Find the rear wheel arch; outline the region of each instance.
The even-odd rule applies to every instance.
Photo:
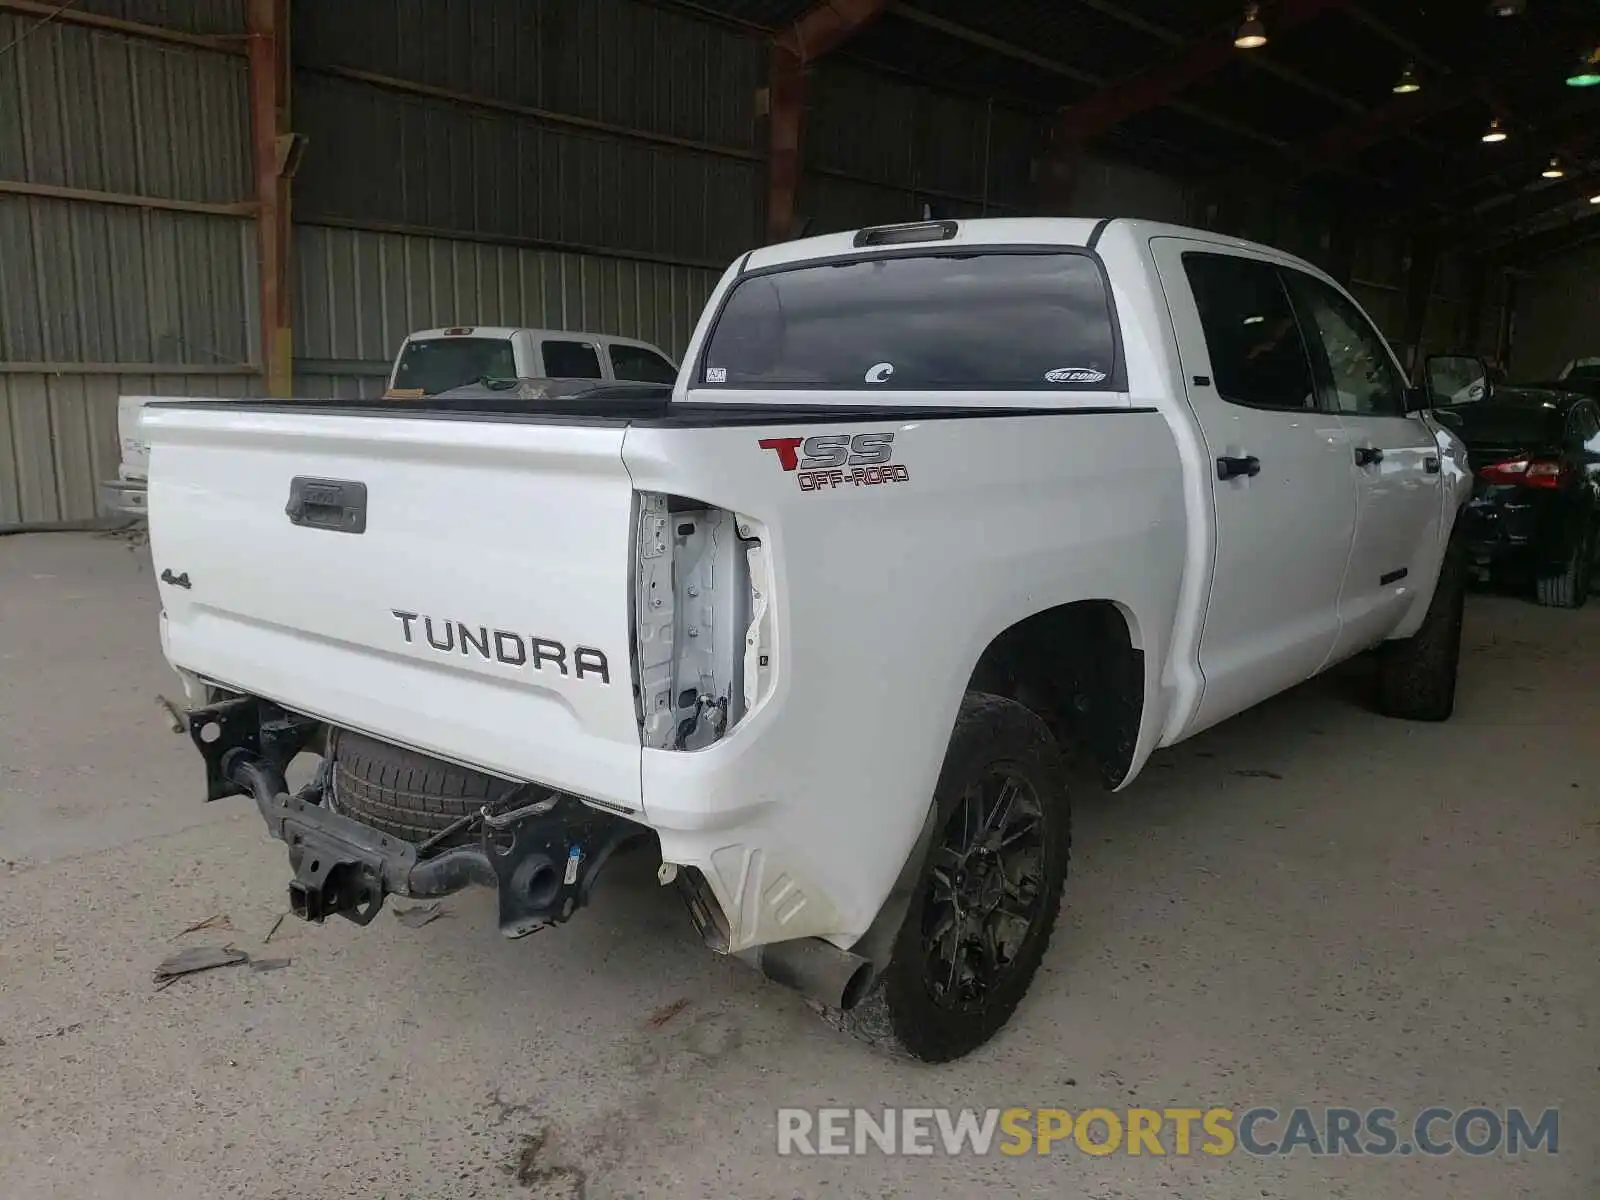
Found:
[[[1018,621],[993,637],[979,656],[965,689],[1010,698],[1038,713],[1061,742],[1092,760],[1109,787],[1125,779],[1134,759],[1145,702],[1144,643],[1137,617],[1122,603],[1106,598],[1078,600],[1044,609]]]

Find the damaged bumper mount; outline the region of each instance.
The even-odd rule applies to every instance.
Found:
[[[190,712],[189,731],[207,766],[208,800],[241,793],[252,795],[273,836],[286,843],[294,876],[288,888],[293,913],[318,924],[335,914],[365,926],[378,914],[386,896],[437,897],[479,885],[497,890],[500,932],[513,939],[565,920],[586,903],[596,879],[610,856],[628,842],[650,836],[644,827],[593,808],[572,797],[555,792],[508,812],[474,814],[451,833],[477,837],[477,842],[433,850],[439,837],[418,845],[366,825],[328,807],[321,780],[290,794],[284,776],[284,766],[311,743],[321,726],[251,697],[240,697]]]

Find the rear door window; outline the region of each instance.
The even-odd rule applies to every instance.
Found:
[[[1183,265],[1198,309],[1216,391],[1224,400],[1251,407],[1300,411],[1315,407],[1314,387],[1307,347],[1278,271],[1272,264],[1235,255],[1189,252],[1183,254]]]
[[[613,374],[616,380],[656,383],[675,383],[677,375],[676,368],[663,356],[647,348],[621,344],[611,344],[609,350]]]
[[[796,266],[744,277],[729,293],[710,337],[693,386],[768,389],[954,390],[1116,390],[1118,386],[1115,325],[1099,261],[1085,253],[979,251],[966,253],[885,255]]]
[[[513,378],[516,374],[512,342],[502,338],[458,337],[439,337],[412,341],[405,346],[396,370],[394,384],[395,389],[420,389],[424,395],[433,395],[485,379]]]
[[[551,378],[602,378],[603,374],[596,346],[589,343],[561,340],[548,340],[543,342],[542,347],[545,375]]]

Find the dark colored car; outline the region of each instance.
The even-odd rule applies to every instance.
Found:
[[[1576,360],[1567,365],[1556,386],[1582,393],[1600,399],[1600,359],[1588,358]]]
[[[1435,376],[1430,361],[1430,382],[1436,403],[1435,416],[1465,442],[1476,478],[1473,495],[1462,518],[1470,558],[1481,573],[1514,580],[1532,579],[1540,604],[1578,608],[1587,600],[1600,554],[1600,400],[1556,385],[1492,383],[1472,390],[1483,398],[1462,400],[1459,376]]]

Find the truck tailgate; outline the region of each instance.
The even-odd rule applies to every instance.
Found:
[[[621,456],[624,422],[377,415],[235,404],[149,407],[143,425],[151,446],[150,537],[164,605],[163,636],[170,661],[199,675],[305,713],[460,762],[635,810],[640,807],[640,741],[631,684],[629,599],[633,496]]]

